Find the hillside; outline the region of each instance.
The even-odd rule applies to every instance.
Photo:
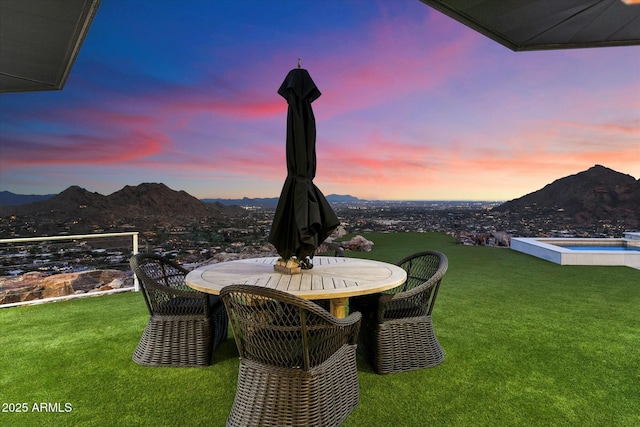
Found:
[[[629,228],[638,228],[640,224],[640,181],[629,175],[618,172],[600,165],[596,165],[585,171],[556,180],[539,190],[519,198],[504,203],[494,208],[494,211],[527,213],[531,215],[547,214],[555,212],[565,216],[569,216],[578,224],[594,224],[601,221],[622,222]]]
[[[37,225],[42,234],[56,234],[62,232],[82,233],[99,230],[116,230],[132,226],[138,229],[150,229],[156,225],[181,225],[208,220],[215,221],[242,214],[244,210],[237,206],[225,206],[219,203],[215,204],[203,202],[183,191],[175,191],[163,184],[153,183],[146,183],[136,186],[128,186],[108,196],[86,190],[78,186],[72,186],[49,199],[18,206],[1,206],[0,212],[3,217],[14,215]]]

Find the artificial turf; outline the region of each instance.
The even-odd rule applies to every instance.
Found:
[[[372,252],[346,255],[394,262],[413,252],[432,248],[444,252],[449,257],[449,269],[444,278],[433,314],[434,329],[445,351],[445,361],[437,367],[411,372],[378,376],[359,356],[360,403],[343,425],[347,426],[640,426],[640,271],[625,267],[561,266],[504,248],[460,246],[446,234],[422,233],[364,234],[374,245]],[[130,359],[149,317],[141,295],[135,292],[0,310],[0,426],[223,426],[234,399],[238,364],[236,348],[232,336],[215,352],[213,365],[205,368],[152,368],[137,365]]]

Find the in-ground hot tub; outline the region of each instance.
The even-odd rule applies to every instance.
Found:
[[[602,238],[511,238],[511,249],[512,249],[562,265],[588,265],[611,266],[625,266],[640,269],[640,233],[625,233],[625,238],[616,239]]]

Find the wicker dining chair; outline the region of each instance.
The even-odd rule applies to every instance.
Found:
[[[206,366],[211,364],[212,352],[227,338],[228,328],[228,317],[223,303],[218,297],[195,290],[186,285],[185,278],[188,271],[178,264],[160,256],[152,254],[136,254],[130,260],[130,266],[138,278],[141,285],[141,291],[150,314],[150,318],[133,356],[133,360],[141,365],[154,366]]]
[[[227,309],[240,357],[240,362],[235,399],[226,426],[339,426],[359,403],[359,389],[356,360],[356,349],[361,317],[360,313],[352,313],[345,319],[336,318],[316,304],[280,290],[248,285],[230,285],[223,288],[220,295]]]
[[[350,310],[361,311],[363,318],[359,341],[359,351],[364,354],[376,373],[383,374],[408,371],[436,366],[444,360],[444,352],[434,332],[431,315],[442,279],[448,267],[448,260],[444,254],[434,251],[426,251],[413,254],[401,260],[397,265],[402,267],[407,273],[407,281],[400,286],[384,292],[350,299]]]

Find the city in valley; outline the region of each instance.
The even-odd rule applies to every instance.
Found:
[[[340,231],[349,235],[338,239],[375,232],[441,232],[456,237],[460,244],[475,245],[509,246],[510,237],[563,236],[592,237],[622,237],[626,225],[619,221],[601,221],[580,226],[560,209],[538,209],[534,206],[517,212],[493,210],[501,202],[463,201],[366,201],[358,200],[331,204],[342,223]],[[182,223],[156,223],[137,228],[129,224],[114,224],[82,231],[88,234],[139,231],[139,251],[144,252],[155,252],[187,264],[197,264],[213,258],[220,260],[236,257],[275,255],[275,249],[267,242],[275,209],[268,207],[248,204],[237,210],[238,214],[222,219],[211,219]],[[78,271],[95,268],[128,269],[128,260],[132,252],[131,236],[91,239],[78,239],[24,243],[4,243],[0,248],[0,276],[15,275],[30,271],[40,271],[53,273]],[[36,222],[15,216],[0,218],[0,236],[4,238],[45,236],[50,234],[40,234]]]

